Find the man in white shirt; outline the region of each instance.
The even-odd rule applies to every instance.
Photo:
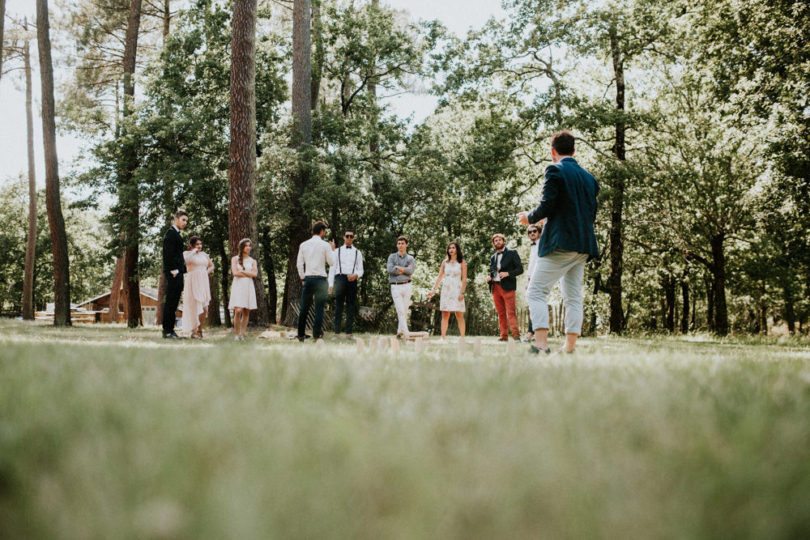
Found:
[[[313,337],[318,340],[323,334],[322,328],[323,322],[324,308],[328,295],[327,275],[325,264],[335,265],[335,247],[334,242],[326,242],[324,238],[327,226],[323,221],[317,221],[312,228],[312,238],[300,244],[297,260],[297,269],[302,282],[302,294],[298,322],[298,340],[304,342],[306,335],[307,316],[314,299],[315,305],[315,314],[313,326]]]
[[[344,245],[336,250],[336,264],[330,266],[328,281],[330,295],[334,291],[335,296],[334,329],[336,335],[340,334],[342,329],[342,319],[344,304],[346,309],[346,323],[345,330],[347,338],[352,338],[353,325],[356,308],[356,303],[358,280],[364,274],[362,254],[353,245],[355,235],[353,231],[347,230],[344,234]]]

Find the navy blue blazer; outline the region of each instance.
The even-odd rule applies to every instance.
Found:
[[[501,288],[505,291],[514,291],[517,287],[517,282],[516,277],[522,274],[524,270],[522,262],[517,251],[504,246],[500,271],[509,273],[509,276],[501,279],[500,282]],[[497,251],[490,257],[490,269],[489,276],[494,279],[497,271]],[[489,287],[491,291],[495,282],[490,280]]]
[[[538,255],[541,257],[553,252],[556,248],[590,255],[588,260],[598,257],[599,253],[594,230],[594,223],[596,216],[599,185],[593,176],[582,168],[572,157],[564,157],[560,162],[548,166],[545,171],[545,182],[540,203],[528,216],[529,223],[536,223],[544,218],[548,218],[538,243]]]

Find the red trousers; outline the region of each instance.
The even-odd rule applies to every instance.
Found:
[[[511,331],[513,338],[519,338],[519,330],[516,312],[516,291],[504,291],[499,283],[494,283],[492,289],[492,294],[495,306],[498,316],[500,331],[500,336],[503,340],[508,338],[507,326]]]

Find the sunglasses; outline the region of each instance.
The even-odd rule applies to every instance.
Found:
[[[539,232],[538,230],[534,229],[528,231],[528,234],[535,234]]]
[[[354,235],[352,234],[347,234],[343,236],[346,237],[344,238],[350,239],[354,238]]]

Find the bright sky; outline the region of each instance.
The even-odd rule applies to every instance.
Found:
[[[24,83],[21,72],[16,72],[0,79],[0,185],[27,173]],[[438,19],[457,35],[464,35],[468,29],[480,27],[491,17],[499,17],[503,15],[499,0],[381,0],[386,4],[396,9],[410,11],[414,20]],[[39,78],[36,43],[32,43],[34,100],[35,153],[37,181],[39,186],[44,186],[44,170],[41,131]],[[431,96],[410,93],[391,98],[390,103],[394,111],[403,116],[413,115],[415,121],[420,121],[432,112],[437,100]],[[58,135],[57,148],[60,164],[60,175],[67,174],[83,146],[83,141],[71,136]],[[35,8],[32,0],[7,0],[6,5],[7,14],[16,17],[28,16],[29,20],[35,20]],[[57,63],[57,78],[66,74],[59,74]],[[53,10],[56,2],[50,1]],[[8,32],[9,23],[7,18],[6,28]]]

